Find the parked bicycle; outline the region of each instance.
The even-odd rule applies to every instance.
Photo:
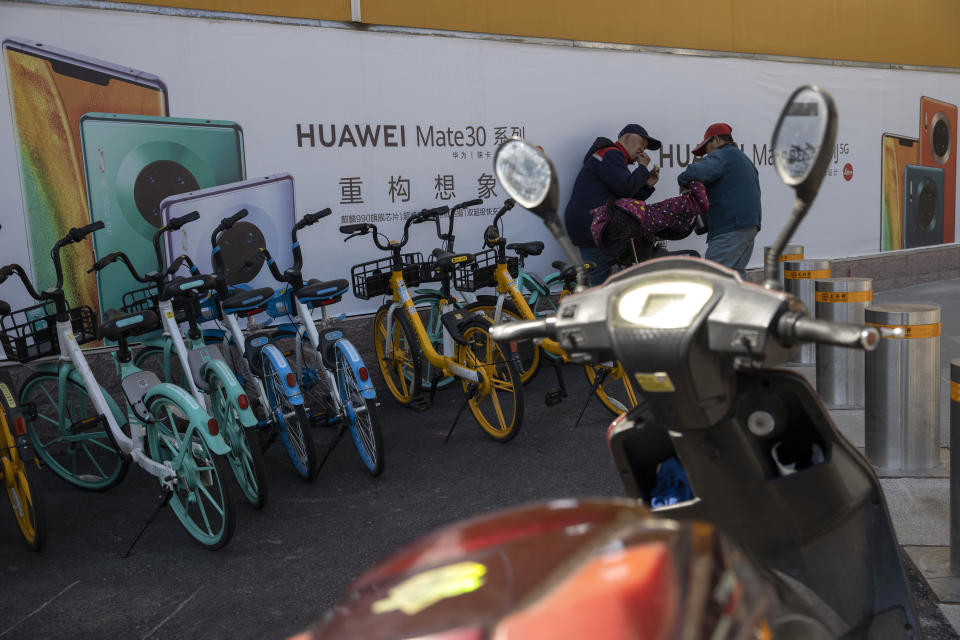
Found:
[[[57,278],[56,285],[38,294],[21,265],[12,264],[0,269],[0,283],[15,274],[39,305],[7,314],[0,336],[7,356],[24,363],[55,355],[56,360],[36,363],[36,372],[26,381],[19,395],[27,423],[27,430],[41,460],[58,476],[80,488],[105,489],[121,481],[131,461],[158,479],[162,493],[156,509],[168,504],[186,531],[202,545],[216,550],[231,540],[236,524],[232,493],[225,479],[229,471],[223,456],[230,450],[219,432],[219,424],[184,389],[161,381],[154,373],[139,369],[133,362],[128,339],[157,329],[159,322],[152,310],[123,314],[111,310],[100,325],[89,307],[69,308],[62,287],[61,249],[104,227],[101,221],[82,228],[75,228],[55,244],[51,253]],[[99,385],[79,345],[101,337],[118,343],[111,350],[118,367],[126,409],[122,409]]]
[[[293,265],[282,273],[266,248],[260,251],[273,276],[279,281],[287,284],[285,309],[296,309],[296,322],[275,326],[274,338],[290,337],[295,340],[296,367],[297,375],[311,418],[337,424],[341,427],[327,452],[327,457],[342,435],[345,427],[349,430],[357,452],[368,471],[375,476],[382,472],[385,458],[383,440],[374,387],[368,371],[357,349],[335,326],[336,320],[328,317],[327,307],[340,301],[350,285],[346,279],[324,281],[313,279],[305,282],[302,275],[303,258],[297,233],[333,212],[328,208],[319,212],[307,215],[294,225],[292,232]],[[321,319],[314,319],[312,310],[317,306],[321,311]]]
[[[177,384],[186,390],[215,418],[230,449],[226,456],[243,496],[253,507],[260,509],[266,504],[268,497],[267,476],[260,446],[255,430],[258,424],[242,386],[216,346],[205,344],[198,324],[200,299],[215,289],[215,281],[211,276],[200,274],[187,256],[180,256],[165,270],[161,245],[163,234],[178,230],[189,222],[199,219],[199,212],[193,212],[170,220],[154,233],[153,241],[159,270],[140,275],[124,252],[114,252],[98,260],[89,271],[99,271],[118,261],[122,262],[135,280],[148,286],[123,295],[123,311],[129,313],[145,310],[154,311],[160,319],[163,332],[159,337],[142,336],[141,340],[146,346],[135,355],[134,364],[139,368],[159,373],[162,379]],[[184,263],[190,268],[191,275],[170,280]],[[189,324],[185,337],[180,330],[180,322]]]
[[[451,433],[464,407],[468,406],[483,430],[495,440],[507,441],[516,436],[522,424],[524,406],[519,372],[515,361],[489,338],[489,320],[454,308],[450,288],[455,265],[473,260],[472,254],[437,253],[434,265],[441,278],[443,341],[440,353],[434,346],[417,312],[407,287],[419,284],[423,260],[420,253],[402,253],[412,224],[434,221],[448,209],[443,207],[433,210],[425,210],[410,217],[405,223],[401,241],[391,241],[378,231],[375,224],[365,223],[340,226],[340,231],[348,235],[345,241],[357,236],[371,234],[377,248],[391,253],[390,257],[355,265],[352,270],[354,295],[363,300],[389,294],[392,299],[380,307],[374,319],[374,340],[379,365],[388,388],[400,404],[418,409],[429,408],[438,383],[443,377],[454,376],[460,379],[465,398],[451,428]],[[436,368],[430,392],[424,394],[422,367],[423,358]]]

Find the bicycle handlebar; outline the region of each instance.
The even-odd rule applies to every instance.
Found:
[[[57,241],[51,251],[51,257],[54,263],[57,280],[55,287],[51,290],[53,295],[62,294],[63,280],[63,275],[62,266],[59,253],[61,248],[70,244],[81,242],[88,235],[98,230],[102,229],[106,226],[103,221],[98,221],[79,228],[71,228],[67,235]]]
[[[404,225],[402,239],[398,242],[390,241],[385,245],[381,243],[377,226],[372,223],[360,223],[341,225],[339,229],[343,233],[348,235],[345,242],[358,235],[365,235],[372,232],[375,245],[382,250],[386,251],[397,250],[405,246],[409,238],[409,229],[411,225],[426,222],[432,220],[436,221],[439,229],[439,216],[450,212],[446,205],[429,209],[424,209],[408,218]]]
[[[219,225],[213,231],[210,238],[212,249],[212,256],[215,275],[221,279],[224,275],[225,267],[222,256],[217,245],[218,236],[224,231],[231,229],[237,222],[248,215],[249,211],[245,208],[230,216],[222,219]]]
[[[161,247],[161,239],[164,233],[178,230],[188,223],[200,219],[199,211],[195,210],[182,216],[176,217],[169,220],[167,224],[161,227],[154,233],[153,242],[157,264],[157,271],[163,270],[163,255]]]
[[[314,224],[321,219],[331,214],[332,210],[328,207],[320,211],[306,215],[294,225],[291,238],[292,240],[293,265],[291,269],[298,274],[301,272],[303,263],[302,252],[297,237],[298,231],[306,227]],[[268,261],[272,266],[273,262],[268,253]],[[296,286],[297,282],[290,282]]]
[[[17,275],[21,280],[29,295],[37,301],[41,301],[45,299],[42,293],[38,293],[30,281],[24,269],[18,264],[13,263],[0,268],[0,284],[6,281],[10,275]]]

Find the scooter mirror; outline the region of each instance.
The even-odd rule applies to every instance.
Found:
[[[556,172],[549,158],[539,149],[525,140],[515,138],[505,141],[496,152],[494,163],[497,177],[508,193],[520,206],[532,211],[546,221],[550,217],[556,218],[557,201]]]
[[[836,127],[836,115],[832,99],[829,94],[814,86],[804,86],[796,90],[783,109],[774,131],[772,145],[775,166],[783,181],[797,190],[799,196],[813,199],[825,172],[826,162],[831,156]]]
[[[779,257],[807,212],[816,196],[830,160],[836,138],[837,116],[833,100],[829,93],[816,86],[808,85],[795,90],[783,109],[774,130],[772,143],[774,163],[782,180],[795,189],[796,195],[792,213],[777,239],[764,257],[764,284],[767,288],[780,289],[779,278]]]
[[[494,166],[497,179],[511,197],[520,205],[540,217],[564,250],[571,264],[577,265],[578,289],[585,287],[587,282],[586,274],[579,254],[570,240],[557,214],[559,196],[556,171],[553,164],[542,150],[523,139],[513,138],[502,143],[495,153]]]

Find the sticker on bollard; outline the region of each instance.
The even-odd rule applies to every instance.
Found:
[[[819,270],[793,270],[785,271],[784,274],[785,279],[796,280],[804,280],[824,278],[828,278],[832,275],[830,269],[821,269]]]
[[[889,339],[897,338],[910,339],[915,339],[939,337],[941,334],[942,323],[935,323],[916,325],[890,325],[867,322],[866,324],[880,329],[887,329],[892,330],[901,329],[904,334],[900,336],[890,335],[889,333],[881,332],[881,337]]]
[[[873,292],[872,291],[816,291],[815,298],[815,302],[832,303],[845,303],[868,302],[873,301]]]
[[[830,261],[825,259],[804,259],[797,261],[784,261],[784,290],[796,296],[809,311],[811,315],[815,315],[815,280],[831,277]],[[815,343],[804,343],[790,361],[791,364],[810,365],[815,364],[817,351]]]

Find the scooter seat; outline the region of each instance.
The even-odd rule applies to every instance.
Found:
[[[164,284],[162,296],[163,299],[173,299],[179,297],[197,295],[202,295],[215,288],[216,282],[213,276],[201,274],[190,276],[185,276],[176,278]]]
[[[325,300],[336,298],[340,298],[349,288],[349,282],[345,279],[339,279],[328,281],[322,281],[315,279],[310,279],[306,285],[295,292],[296,297],[302,301]]]
[[[103,339],[117,341],[121,338],[125,338],[142,334],[156,329],[160,325],[158,316],[151,310],[138,311],[130,313],[122,313],[114,309],[108,309],[105,320],[99,324],[98,336]]]
[[[533,241],[531,242],[506,244],[506,249],[514,251],[520,256],[524,258],[531,256],[536,256],[541,254],[544,249],[544,243],[541,241]]]
[[[222,300],[221,305],[225,313],[234,314],[254,310],[263,306],[274,294],[274,289],[267,287],[251,290],[243,290]]]

